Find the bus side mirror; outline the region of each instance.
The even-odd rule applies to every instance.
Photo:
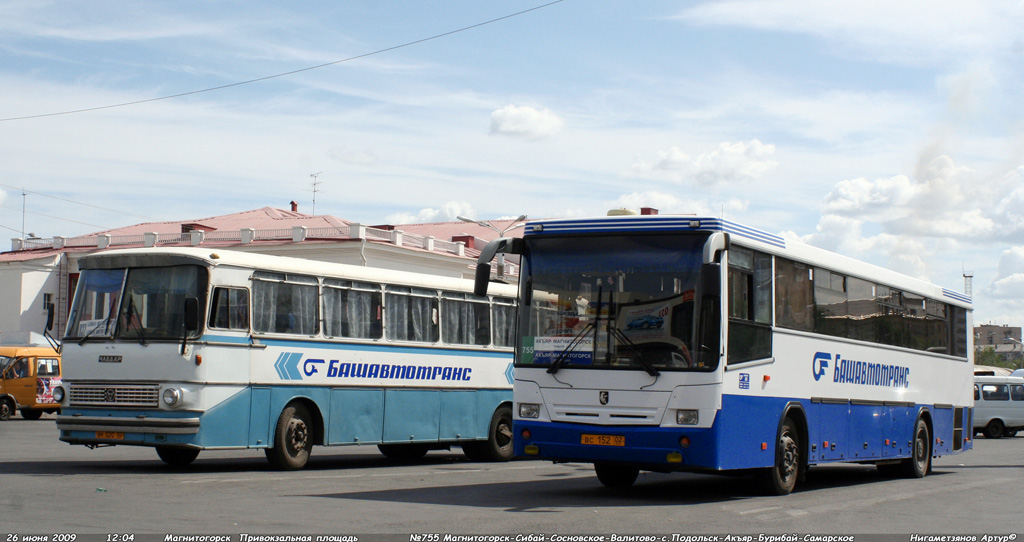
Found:
[[[487,293],[491,270],[490,261],[499,253],[522,254],[525,249],[525,245],[522,239],[518,238],[501,238],[490,241],[482,250],[479,257],[475,274],[474,294],[478,296],[483,296]]]
[[[700,294],[698,309],[698,318],[696,334],[698,347],[697,352],[699,366],[716,367],[721,350],[721,286],[721,263],[706,263],[701,266],[699,282]]]
[[[53,303],[46,304],[47,318],[45,329],[50,332],[53,328],[55,312],[55,308]]]
[[[194,297],[186,297],[184,303],[184,320],[185,330],[188,332],[192,332],[198,330],[199,310],[198,299]]]
[[[474,294],[477,296],[486,296],[488,290],[488,286],[491,270],[491,265],[488,263],[478,263],[475,271]]]

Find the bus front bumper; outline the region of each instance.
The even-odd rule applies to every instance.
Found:
[[[71,444],[104,445],[126,444],[155,446],[172,444],[183,445],[192,443],[200,428],[200,417],[192,415],[168,417],[152,415],[148,412],[65,412],[57,417],[56,424],[60,434],[60,440]]]
[[[514,423],[514,452],[517,457],[565,462],[605,462],[626,463],[644,466],[649,470],[696,470],[715,469],[716,433],[713,428],[704,428],[616,426],[604,426],[551,422],[540,422],[516,419]]]

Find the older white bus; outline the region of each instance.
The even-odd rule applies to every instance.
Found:
[[[477,295],[485,292],[489,261],[498,251],[522,255],[520,302],[514,389],[514,446],[516,455],[529,458],[593,463],[599,480],[610,487],[632,485],[640,471],[729,471],[759,469],[771,493],[789,494],[809,466],[840,462],[873,463],[882,471],[924,477],[934,456],[963,452],[971,447],[972,363],[971,304],[966,296],[910,277],[725,220],[662,215],[553,220],[528,223],[523,238],[492,241],[479,258]]]
[[[503,461],[511,456],[512,325],[516,308],[513,288],[499,285],[490,296],[473,296],[471,280],[193,247],[109,251],[84,257],[63,348],[64,381],[54,392],[63,409],[57,421],[61,441],[88,446],[133,445],[154,447],[165,463],[187,465],[204,449],[259,448],[280,469],[300,469],[306,464],[312,445],[376,444],[385,455],[407,459],[421,457],[431,448],[459,446],[472,458]]]

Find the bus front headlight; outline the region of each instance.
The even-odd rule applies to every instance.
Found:
[[[677,410],[676,415],[676,421],[678,425],[697,425],[699,417],[698,410]]]
[[[162,399],[165,405],[169,407],[174,407],[180,405],[182,398],[182,393],[180,389],[176,388],[165,388],[162,393]]]
[[[530,418],[534,419],[539,418],[540,410],[539,404],[523,403],[519,403],[519,414],[520,418]]]
[[[52,390],[52,394],[53,398],[56,403],[63,403],[65,395],[65,391],[63,386],[57,386]]]

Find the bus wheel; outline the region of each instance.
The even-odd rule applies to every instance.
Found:
[[[985,426],[984,431],[986,438],[997,439],[1002,437],[1005,430],[1005,426],[1001,420],[997,419],[993,419]]]
[[[640,470],[636,467],[625,465],[618,465],[603,463],[595,463],[595,472],[600,482],[607,487],[612,488],[625,488],[631,486],[637,478]]]
[[[489,427],[487,441],[469,442],[462,444],[463,451],[470,460],[476,461],[499,462],[511,460],[513,454],[512,411],[508,406],[502,406],[497,409],[493,415]]]
[[[429,450],[428,446],[421,444],[379,444],[378,448],[381,453],[388,458],[400,461],[414,461],[423,458]]]
[[[0,420],[8,420],[12,415],[14,411],[14,407],[10,399],[6,398],[0,398]]]
[[[22,409],[20,412],[23,419],[29,420],[38,420],[42,416],[43,412],[39,410],[29,409]]]
[[[776,447],[774,465],[764,475],[768,491],[775,495],[786,495],[792,492],[799,476],[800,464],[800,448],[799,435],[794,422],[788,416],[784,421],[779,433],[779,437]]]
[[[187,448],[181,448],[161,446],[156,448],[158,456],[168,465],[176,467],[183,467],[192,463],[197,457],[199,453],[199,449]]]
[[[929,430],[926,423],[923,419],[918,419],[916,424],[910,458],[904,460],[901,464],[904,475],[909,478],[919,478],[923,477],[928,473],[931,463],[931,439]]]
[[[313,442],[312,436],[311,417],[306,406],[296,403],[288,406],[284,409],[278,421],[274,436],[273,447],[265,449],[265,453],[271,465],[278,469],[285,470],[301,470],[308,461]]]

